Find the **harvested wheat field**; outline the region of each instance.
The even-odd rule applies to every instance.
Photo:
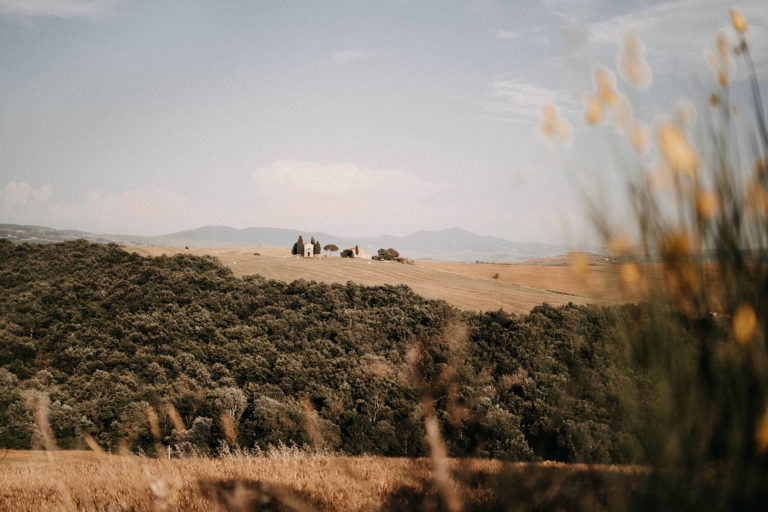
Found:
[[[512,284],[581,297],[593,298],[595,302],[631,302],[643,299],[639,289],[629,290],[620,286],[619,265],[594,263],[586,266],[582,272],[576,272],[567,262],[555,264],[526,262],[516,263],[490,263],[486,264],[432,261],[416,261],[417,265],[424,268],[490,281]]]
[[[420,509],[441,499],[434,485],[430,460],[374,457],[324,457],[316,456],[192,458],[186,459],[150,459],[131,456],[117,456],[79,451],[9,451],[0,461],[0,510],[52,511],[57,510],[282,510],[286,511],[331,510],[351,511]],[[590,466],[579,464],[504,463],[492,460],[466,460],[450,459],[447,464],[455,478],[448,485],[449,492],[468,510],[481,510],[499,504],[501,478],[514,480],[524,475],[532,475],[549,489],[554,482],[559,486],[575,485],[574,477],[599,478],[609,485],[593,490],[614,505],[624,499],[625,492],[646,470],[632,466]],[[582,488],[583,496],[594,498],[589,489]]]
[[[171,255],[181,253],[216,256],[238,276],[258,274],[264,277],[288,282],[301,279],[332,283],[345,283],[349,281],[365,285],[392,285],[405,284],[424,297],[444,300],[450,304],[465,310],[486,311],[502,309],[514,313],[527,313],[535,306],[545,302],[555,306],[573,302],[578,304],[593,303],[608,303],[616,300],[616,294],[607,295],[602,291],[615,273],[595,273],[596,283],[593,287],[591,277],[583,278],[573,276],[563,280],[564,273],[572,273],[569,267],[534,267],[527,279],[514,279],[508,269],[509,265],[461,264],[430,262],[418,262],[413,265],[390,262],[340,258],[302,258],[291,256],[288,248],[212,248],[184,249],[148,246],[138,246],[126,249],[147,256]],[[490,276],[503,270],[506,277],[494,281]]]

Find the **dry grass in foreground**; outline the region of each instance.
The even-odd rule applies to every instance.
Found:
[[[129,456],[98,455],[92,452],[68,452],[10,451],[0,461],[0,510],[182,510],[197,511],[220,510],[418,510],[439,508],[439,499],[433,485],[430,460],[374,457],[321,457],[148,459]],[[499,508],[501,476],[513,480],[523,475],[535,474],[536,482],[527,481],[521,488],[534,500],[552,498],[552,484],[563,490],[577,487],[573,476],[579,477],[578,500],[590,499],[614,507],[626,499],[626,491],[643,471],[639,468],[556,464],[508,463],[491,460],[464,460],[450,459],[447,465],[463,484],[451,483],[468,511]],[[594,483],[596,474],[601,482],[614,483],[600,489],[584,488],[584,483]]]

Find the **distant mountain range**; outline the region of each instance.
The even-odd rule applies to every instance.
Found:
[[[478,235],[459,228],[454,228],[432,231],[419,231],[406,236],[341,237],[321,232],[310,232],[294,229],[285,229],[254,227],[241,229],[225,226],[206,226],[190,230],[156,236],[97,234],[72,230],[58,230],[45,227],[8,224],[0,224],[0,238],[6,238],[19,243],[25,242],[42,243],[77,239],[81,238],[102,243],[113,242],[128,246],[135,245],[151,245],[179,247],[291,247],[300,234],[308,241],[313,235],[323,245],[331,243],[343,248],[358,246],[373,254],[380,248],[395,248],[404,256],[415,259],[431,259],[449,261],[517,261],[561,255],[569,249],[561,245],[513,242],[499,237]]]

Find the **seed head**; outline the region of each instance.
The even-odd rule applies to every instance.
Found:
[[[720,69],[717,74],[718,80],[718,82],[722,88],[728,87],[730,80],[729,76],[727,72],[727,71]]]
[[[630,130],[632,114],[630,104],[626,97],[620,93],[616,92],[614,102],[612,106],[614,114],[614,125],[616,129],[623,133],[628,134]]]
[[[755,173],[759,179],[768,176],[768,157],[763,157],[757,159],[754,164],[755,169]]]
[[[601,122],[604,116],[604,111],[603,106],[598,97],[593,94],[589,94],[585,99],[585,120],[591,125],[595,125]]]
[[[629,263],[620,265],[620,278],[623,285],[627,286],[631,286],[638,282],[640,278],[640,273],[638,265],[634,263]]]
[[[745,303],[738,307],[733,317],[733,332],[737,341],[743,345],[751,341],[757,329],[757,320],[756,315],[752,307]]]
[[[685,229],[675,229],[663,235],[659,241],[659,249],[664,262],[669,265],[676,265],[682,259],[688,255],[692,247],[691,238]]]
[[[633,245],[632,239],[630,237],[626,232],[623,232],[611,238],[608,242],[608,249],[611,256],[618,257],[625,256],[631,252]]]
[[[613,105],[617,99],[617,93],[615,88],[616,82],[615,76],[612,72],[602,66],[596,68],[594,78],[595,85],[599,99],[606,105]]]
[[[587,256],[583,253],[579,252],[572,255],[571,262],[571,268],[576,275],[582,276],[586,275],[589,271],[588,264],[588,260]]]
[[[648,131],[645,125],[640,120],[634,120],[630,136],[631,142],[635,150],[639,153],[644,153],[649,149]]]
[[[651,69],[645,57],[645,49],[641,40],[634,33],[628,33],[624,40],[622,51],[618,58],[617,67],[622,78],[629,83],[637,87],[643,88],[650,87],[652,80],[652,74]]]
[[[732,24],[735,30],[741,34],[745,33],[747,29],[747,25],[744,17],[740,10],[736,8],[730,8],[729,11],[731,18]]]
[[[705,189],[701,189],[696,192],[696,198],[695,196],[697,210],[703,219],[711,219],[717,216],[721,210],[721,204],[720,197],[715,192]]]
[[[539,130],[540,135],[544,138],[549,140],[555,144],[561,145],[565,145],[570,142],[571,134],[571,128],[567,121],[561,118],[557,107],[551,104],[544,104],[541,109],[541,115],[542,123]]]
[[[697,155],[690,145],[684,132],[678,125],[670,122],[663,122],[657,128],[657,137],[659,148],[665,160],[669,163],[672,168],[681,172],[690,177],[695,175],[699,164]]]
[[[755,435],[755,440],[758,453],[762,453],[768,450],[768,406],[756,424]]]
[[[729,53],[730,42],[726,33],[720,30],[716,38],[716,49],[720,59],[726,66],[731,66],[731,61]]]

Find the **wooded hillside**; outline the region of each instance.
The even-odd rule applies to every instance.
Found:
[[[237,278],[214,258],[184,255],[150,258],[128,253],[117,246],[77,241],[46,245],[16,245],[0,239],[0,446],[25,449],[37,441],[32,412],[46,403],[53,434],[59,447],[78,447],[87,433],[107,449],[123,445],[152,454],[156,448],[148,418],[157,411],[162,446],[214,454],[226,436],[221,418],[232,418],[239,447],[266,447],[277,442],[304,444],[347,453],[419,456],[427,453],[420,399],[432,399],[451,454],[526,460],[551,459],[566,461],[631,462],[644,460],[645,446],[629,426],[632,416],[623,409],[647,389],[643,380],[625,368],[626,352],[619,324],[626,319],[644,317],[638,307],[539,306],[526,316],[462,313],[443,302],[423,299],[405,286],[370,287],[297,281],[289,284],[256,277]],[[177,410],[187,430],[175,430],[168,403]]]

